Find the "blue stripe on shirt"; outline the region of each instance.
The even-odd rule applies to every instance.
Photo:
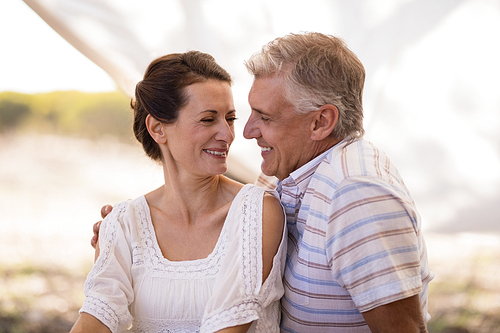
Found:
[[[354,231],[359,228],[369,224],[382,221],[387,220],[395,219],[408,216],[406,210],[402,210],[400,211],[392,212],[370,216],[350,224],[345,228],[336,233],[334,236],[327,240],[326,245],[328,248],[335,241],[341,238],[349,233]]]
[[[407,253],[414,252],[418,253],[418,247],[415,245],[411,246],[407,246],[403,247],[393,248],[388,251],[383,251],[367,256],[351,265],[339,271],[334,277],[338,279],[343,275],[351,272],[361,267],[370,263],[381,259],[387,257],[397,254]]]
[[[329,280],[329,281],[317,279],[312,279],[297,273],[294,268],[295,268],[290,259],[288,255],[287,255],[286,259],[286,263],[291,273],[293,278],[297,280],[306,282],[309,284],[319,285],[323,286],[340,287],[342,286],[335,281],[333,281]]]
[[[314,314],[331,315],[357,315],[361,313],[356,309],[347,310],[331,309],[314,309],[291,301],[288,297],[284,296],[283,295],[283,299],[290,304],[294,308],[301,311],[308,313]]]

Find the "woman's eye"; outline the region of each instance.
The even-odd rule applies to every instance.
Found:
[[[204,118],[206,119],[202,119],[201,121],[206,123],[210,123],[214,121],[214,119],[210,118]]]
[[[235,117],[229,117],[231,118],[227,118],[226,121],[231,124],[234,123],[235,119],[236,120],[238,119]]]

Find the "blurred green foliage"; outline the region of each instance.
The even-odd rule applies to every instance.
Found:
[[[132,121],[132,111],[130,107],[130,100],[123,92],[88,93],[76,91],[58,91],[49,93],[33,94],[25,94],[14,92],[0,92],[0,133],[15,131],[34,130],[39,132],[83,136],[93,138],[105,135],[111,135],[123,139],[131,139],[133,135],[131,127]]]

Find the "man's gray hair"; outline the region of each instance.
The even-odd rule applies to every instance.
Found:
[[[301,114],[316,110],[326,104],[333,104],[339,110],[339,118],[332,134],[337,140],[349,137],[353,139],[364,135],[362,98],[365,75],[365,71],[361,62],[342,40],[336,37],[319,33],[304,33],[302,34],[291,34],[278,38],[263,46],[261,51],[253,55],[245,64],[248,70],[256,79],[274,76],[281,77],[285,83],[285,98],[294,106],[297,113]]]

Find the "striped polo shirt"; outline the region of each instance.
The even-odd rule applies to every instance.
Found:
[[[419,294],[424,315],[428,322],[427,304],[428,284],[433,276],[428,267],[426,250],[421,231],[421,222],[414,203],[397,170],[387,157],[372,144],[364,139],[357,139],[351,142],[343,141],[292,173],[288,178],[279,183],[277,188],[287,215],[288,247],[284,278],[285,294],[282,300],[281,332],[350,332],[370,332],[361,313],[389,303]],[[260,184],[265,185],[265,179],[261,178]]]

